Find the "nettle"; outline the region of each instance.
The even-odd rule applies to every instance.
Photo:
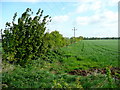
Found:
[[[18,18],[18,22],[16,25],[15,20],[17,13],[14,15],[12,23],[6,23],[6,27],[3,33],[2,34],[2,40],[3,54],[3,60],[6,60],[12,63],[18,63],[22,65],[24,65],[29,62],[31,61],[29,60],[35,59],[40,56],[47,51],[43,43],[44,37],[45,36],[46,24],[51,21],[51,17],[49,17],[49,15],[42,17],[43,15],[43,10],[39,9],[34,18],[31,17],[32,14],[33,16],[33,11],[32,13],[31,9],[27,8],[25,12],[24,12],[20,18]]]

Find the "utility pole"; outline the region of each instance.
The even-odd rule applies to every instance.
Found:
[[[74,29],[71,30],[74,30],[74,39],[75,37],[75,32],[77,29],[76,30],[74,26]]]

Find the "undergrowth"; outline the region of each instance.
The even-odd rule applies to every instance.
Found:
[[[3,62],[4,66],[3,68],[2,79],[2,84],[3,88],[111,88],[116,88],[118,87],[115,82],[115,80],[109,77],[109,73],[110,73],[108,70],[108,74],[104,75],[100,74],[90,75],[86,76],[70,75],[67,73],[69,70],[68,68],[72,67],[71,70],[75,69],[74,65],[72,66],[69,62],[67,67],[67,61],[65,61],[65,57],[67,56],[58,51],[53,51],[55,52],[49,52],[49,53],[45,55],[49,57],[43,59],[39,58],[38,60],[34,60],[30,63],[24,67],[23,67],[19,65],[13,65],[6,63],[8,62]],[[72,58],[71,60],[72,62],[72,59],[74,59],[76,58],[70,55],[67,55],[69,59]],[[111,80],[112,80],[112,82],[108,81]],[[76,62],[75,64],[77,64]],[[85,67],[84,65],[83,67]],[[59,60],[61,61],[58,61]]]

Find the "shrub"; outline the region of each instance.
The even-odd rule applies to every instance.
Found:
[[[38,56],[41,56],[41,54],[46,52],[46,48],[43,48],[46,46],[43,46],[43,40],[46,28],[46,24],[51,21],[49,15],[43,17],[43,19],[41,19],[43,15],[43,10],[39,9],[34,18],[33,18],[30,16],[34,13],[30,10],[32,9],[27,8],[25,12],[24,12],[20,18],[18,18],[18,24],[15,24],[14,22],[17,15],[17,13],[16,12],[13,18],[12,24],[7,22],[6,24],[6,28],[5,29],[3,34],[2,32],[2,45],[4,53],[3,54],[3,60],[6,60],[12,63],[18,63],[22,65],[27,64],[25,63],[30,62],[30,60],[34,59]],[[48,17],[49,19],[49,20],[47,19]]]

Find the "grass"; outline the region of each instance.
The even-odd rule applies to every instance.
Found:
[[[12,65],[8,63],[3,61],[2,80],[2,86],[5,88],[9,87],[10,88],[112,88],[117,88],[119,87],[114,78],[113,78],[109,76],[108,78],[107,74],[105,74],[95,73],[87,76],[73,75],[68,74],[70,71],[78,69],[84,70],[88,70],[91,68],[104,68],[109,66],[114,67],[118,67],[118,53],[117,44],[118,46],[117,40],[85,40],[78,42],[62,48],[56,51],[47,53],[46,58],[44,59],[39,58],[38,60],[34,60],[30,62],[31,63],[25,66],[27,67],[22,67],[18,65]],[[109,82],[109,78],[111,81],[113,82]],[[118,79],[117,82],[119,81]]]
[[[38,65],[28,65],[24,68],[20,66],[16,65],[7,65],[8,69],[8,71],[3,69],[3,75],[2,73],[3,78],[2,79],[3,87],[5,88],[9,87],[10,88],[77,88],[75,87],[84,88],[108,88],[110,87],[109,82],[106,75],[98,74],[86,76],[70,75],[67,73],[59,72],[59,70],[57,71],[58,68],[57,63],[49,64],[51,63],[45,63],[45,62],[41,60],[42,61],[38,61],[42,63],[44,62],[43,66],[38,64]],[[117,88],[118,86],[116,84],[114,79],[111,80],[113,80],[112,85],[113,88]],[[50,68],[53,68],[53,70],[50,70]],[[52,65],[54,64],[55,66]],[[57,66],[57,70],[56,68]],[[78,78],[78,82],[77,80]],[[35,63],[37,64],[36,62]]]

